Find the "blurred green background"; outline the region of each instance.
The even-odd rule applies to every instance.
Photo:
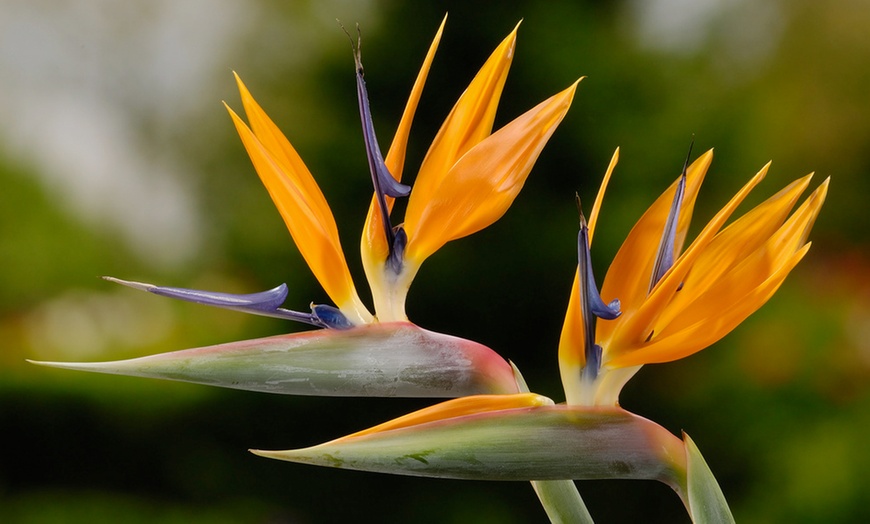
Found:
[[[690,432],[717,475],[739,522],[870,522],[870,450],[870,255],[865,201],[870,193],[870,1],[685,0],[476,2],[213,0],[39,2],[4,0],[0,5],[0,419],[5,444],[0,455],[0,523],[184,522],[189,523],[452,522],[515,523],[545,520],[529,484],[427,480],[313,468],[256,458],[245,450],[299,447],[343,435],[431,403],[426,401],[292,398],[133,378],[83,374],[29,366],[23,360],[108,360],[298,330],[296,325],[163,299],[108,284],[100,274],[184,287],[249,292],[288,282],[291,309],[326,300],[260,184],[220,102],[240,107],[231,72],[235,69],[304,157],[332,205],[359,288],[364,288],[356,245],[371,190],[357,115],[351,46],[334,19],[363,30],[363,56],[376,127],[385,148],[432,35],[446,12],[450,17],[414,125],[406,173],[413,174],[443,117],[490,52],[521,18],[518,47],[496,125],[502,124],[585,74],[572,109],[550,143],[513,207],[500,222],[474,237],[449,244],[424,266],[410,293],[409,314],[418,325],[483,342],[520,365],[533,390],[562,401],[555,351],[575,261],[576,215],[574,192],[590,203],[615,146],[622,156],[599,222],[594,261],[600,278],[632,223],[678,173],[693,135],[696,155],[715,145],[716,155],[696,211],[696,229],[766,162],[775,160],[753,203],[810,171],[832,179],[830,196],[812,235],[813,249],[770,303],[714,347],[681,362],[647,367],[625,388],[621,405],[670,428]],[[578,483],[598,522],[688,522],[678,499],[663,484],[615,481]]]

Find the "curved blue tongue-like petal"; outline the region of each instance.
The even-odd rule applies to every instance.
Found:
[[[318,305],[312,304],[311,308],[312,314],[319,323],[324,327],[343,330],[355,327],[338,308],[327,305]]]
[[[675,249],[675,242],[678,223],[687,180],[687,170],[693,144],[692,142],[689,149],[675,193],[669,213],[663,231],[650,280],[649,289],[650,292],[673,265],[676,256]]]
[[[411,190],[410,186],[401,183],[395,179],[386,166],[375,133],[364,77],[364,72],[361,60],[361,45],[359,37],[356,44],[352,45],[355,63],[358,101],[364,140],[368,161],[384,232],[389,248],[388,264],[397,272],[401,269],[401,257],[405,239],[400,239],[401,245],[397,246],[397,239],[389,218],[389,211],[386,200],[387,196],[395,198],[408,196]]]
[[[592,269],[590,252],[588,241],[588,231],[584,219],[578,238],[578,258],[581,274],[581,299],[585,307],[590,313],[596,317],[611,321],[621,315],[619,299],[615,299],[608,304],[605,303],[601,297],[597,287]]]
[[[649,291],[653,289],[658,282],[673,265],[675,256],[675,251],[674,253],[676,233],[679,215],[684,194],[686,182],[685,170],[678,183],[670,211],[663,231],[650,280]]]
[[[404,197],[409,195],[411,190],[410,186],[402,184],[393,177],[386,166],[377,140],[370,108],[361,60],[360,44],[358,42],[354,49],[354,57],[356,69],[356,78],[359,108],[363,131],[363,135],[371,174],[375,188],[379,195],[385,194],[391,197]]]
[[[410,186],[401,183],[395,179],[386,166],[375,133],[364,77],[363,69],[358,48],[355,53],[357,89],[360,113],[363,129],[363,135],[370,169],[375,187],[378,192],[394,198],[408,196],[411,190]]]
[[[596,333],[596,317],[611,321],[621,315],[619,300],[614,300],[606,305],[602,299],[596,284],[592,268],[586,220],[581,211],[580,218],[580,230],[578,234],[578,253],[579,291],[581,303],[581,313],[584,326],[585,339],[584,344],[585,364],[583,370],[584,377],[588,380],[594,380],[601,366],[602,352],[602,347],[595,343]]]
[[[124,280],[106,276],[102,278],[106,280],[136,289],[171,298],[259,315],[291,320],[305,323],[320,327],[329,327],[342,329],[343,323],[350,324],[345,317],[344,322],[337,321],[325,322],[316,314],[298,312],[279,307],[287,298],[288,290],[286,284],[282,284],[272,289],[258,293],[246,294],[235,294],[170,287],[157,286],[152,284]],[[329,316],[333,320],[341,312],[336,309],[334,314]]]

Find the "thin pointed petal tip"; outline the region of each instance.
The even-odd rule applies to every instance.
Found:
[[[554,99],[558,97],[559,98],[565,99],[565,103],[570,107],[579,85],[586,77],[584,76],[579,78],[562,91],[558,93],[552,97],[550,97]],[[566,106],[565,110],[566,112],[568,108]]]
[[[83,367],[77,363],[71,363],[52,361],[44,361],[29,359],[25,359],[25,362],[35,365],[45,367],[49,367],[61,369],[77,369]]]
[[[824,202],[829,186],[831,179],[829,175],[820,185],[817,191],[819,191],[819,197],[820,201],[819,205]],[[814,173],[810,173],[808,176],[814,175]]]
[[[280,457],[277,452],[268,450],[252,449],[248,449],[248,453],[249,452],[255,455],[266,458],[279,459]]]
[[[505,41],[510,41],[511,51],[508,57],[512,59],[513,49],[515,47],[518,31],[524,19],[520,19],[505,39]]]
[[[468,148],[436,181],[428,180],[425,185],[421,185],[422,172],[416,183],[408,204],[405,225],[408,236],[408,258],[419,264],[448,242],[467,236],[487,227],[502,217],[519,193],[543,149],[569,109],[576,89],[576,83],[548,98],[493,133]]]
[[[157,286],[154,285],[140,282],[124,280],[115,277],[107,276],[101,276],[100,278],[107,281],[135,289],[143,291],[149,291]]]

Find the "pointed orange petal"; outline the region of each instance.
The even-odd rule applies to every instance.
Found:
[[[498,104],[514,53],[518,25],[501,43],[492,54],[463,93],[440,128],[423,161],[418,174],[409,200],[406,217],[419,217],[428,202],[428,198],[443,182],[449,171],[460,157],[485,138],[490,135]]]
[[[401,180],[407,144],[411,126],[415,112],[420,100],[423,88],[440,41],[447,18],[446,14],[430,46],[420,71],[417,76],[390,148],[385,158],[385,163],[387,167],[397,180]]]
[[[736,208],[764,177],[770,164],[768,164],[746,184],[704,228],[689,248],[675,261],[674,265],[656,285],[636,311],[629,315],[624,313],[625,317],[616,327],[606,345],[602,343],[611,358],[615,358],[621,354],[633,351],[642,346],[652,330],[655,322],[679,288],[695,261],[703,252]]]
[[[675,360],[699,351],[718,341],[767,301],[779,287],[789,273],[807,252],[809,245],[804,243],[825,198],[828,180],[815,190],[784,224],[781,219],[782,208],[790,210],[796,197],[795,192],[806,187],[810,177],[803,177],[757,207],[745,217],[760,218],[757,212],[768,212],[770,219],[780,227],[752,252],[740,257],[740,262],[696,292],[697,297],[688,305],[676,306],[679,310],[669,324],[655,326],[655,336],[641,348],[619,357],[609,364],[615,367],[626,366]],[[737,250],[741,249],[739,237],[732,236]],[[687,277],[682,293],[692,284]],[[676,307],[671,303],[668,308]]]
[[[827,194],[830,178],[827,178],[807,199],[781,229],[787,236],[796,247],[806,242],[810,231],[812,228],[824,202]]]
[[[611,263],[602,286],[601,295],[606,302],[619,298],[623,317],[621,321],[599,323],[597,333],[599,340],[607,340],[619,325],[646,300],[649,290],[649,283],[659,244],[679,178],[652,205],[644,214],[632,229]],[[683,243],[698,192],[712,160],[713,152],[709,150],[694,161],[687,170],[687,182],[676,235],[675,250]]]
[[[595,200],[587,223],[589,243],[591,247],[594,232],[600,210],[606,190],[613,172],[619,160],[619,148],[617,147],[610,161]]]
[[[401,180],[409,135],[415,112],[417,107],[446,22],[445,16],[428,51],[414,84],[385,161],[386,166],[396,180]],[[367,276],[371,283],[374,278],[379,278],[377,269],[387,258],[389,251],[384,234],[376,198],[373,196],[364,226],[361,244],[361,253]],[[387,205],[391,210],[394,201],[393,197],[386,197]]]
[[[683,316],[685,312],[692,314],[700,300],[716,295],[714,289],[722,289],[723,277],[737,265],[742,264],[769,239],[783,223],[810,181],[810,175],[794,182],[747,213],[716,235],[694,264],[684,280],[681,291],[676,293],[666,309],[657,320],[654,331],[659,334],[677,317]],[[732,291],[742,283],[744,287],[757,285],[757,279],[750,281],[743,279],[728,284]],[[721,298],[714,300],[720,308],[725,302]],[[788,255],[800,246],[794,245]]]
[[[790,221],[773,235],[763,245],[753,252],[744,256],[739,264],[709,283],[689,306],[679,310],[672,305],[667,306],[678,312],[669,324],[658,323],[654,330],[663,337],[709,318],[716,318],[722,309],[741,303],[750,313],[763,305],[747,301],[746,296],[756,287],[766,281],[782,267],[789,264],[795,252],[802,248],[802,244],[796,244],[801,235],[795,233],[794,225],[803,224],[809,219],[809,213],[797,213]]]
[[[741,300],[724,309],[719,309],[716,315],[709,316],[685,329],[647,344],[643,348],[624,354],[607,364],[615,368],[667,362],[684,358],[713,344],[733,329],[772,297],[789,273],[808,251],[810,244],[806,244],[803,248],[792,254],[789,260],[760,285],[754,289]]]
[[[338,441],[422,424],[480,413],[520,408],[538,407],[548,405],[553,405],[553,401],[546,397],[532,393],[520,393],[516,394],[488,395],[478,395],[458,398],[446,401],[417,411],[356,433],[342,437]]]
[[[686,279],[686,283],[701,278],[712,281],[742,259],[744,255],[754,250],[768,239],[784,222],[800,196],[809,184],[811,174],[792,183],[741,217],[718,234],[714,238],[695,263]],[[727,265],[722,263],[729,258]]]
[[[579,385],[582,368],[585,364],[585,330],[580,303],[579,290],[579,273],[575,271],[567,310],[560,337],[558,349],[558,359],[561,378],[567,398],[575,398],[575,394],[579,395],[579,391],[574,391]]]
[[[321,224],[334,230],[335,226],[331,211],[326,200],[313,177],[296,151],[284,135],[255,100],[238,75],[234,73],[250,128],[256,138],[275,160],[279,164],[283,166],[286,175],[292,182],[305,195],[311,209],[316,215]]]
[[[369,322],[371,317],[357,295],[341,248],[335,223],[329,208],[307,169],[301,161],[296,162],[286,149],[280,148],[271,151],[265,145],[231,108],[226,106],[257,172],[284,220],[298,248],[314,274],[334,303],[355,323]],[[269,144],[275,146],[281,141],[265,127],[263,135]],[[263,126],[265,114],[249,106],[249,111],[254,110],[252,120]]]
[[[426,206],[413,215],[409,204],[405,227],[409,239],[405,257],[419,263],[447,242],[473,233],[490,225],[504,214],[518,194],[539,154],[569,108],[576,89],[576,84],[548,99],[519,117],[468,151],[446,175],[444,182],[427,195]]]

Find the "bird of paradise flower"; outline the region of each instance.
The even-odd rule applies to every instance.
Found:
[[[730,215],[766,174],[767,165],[711,220],[686,250],[682,250],[697,193],[712,159],[711,151],[684,168],[679,178],[642,216],[616,255],[599,294],[590,264],[590,247],[605,189],[619,157],[615,152],[587,222],[582,216],[578,240],[578,264],[559,347],[559,365],[567,402],[563,405],[531,392],[517,370],[484,345],[420,329],[406,320],[405,295],[422,262],[445,243],[473,233],[495,222],[513,202],[538,155],[571,104],[576,83],[491,134],[494,115],[514,49],[516,29],[497,48],[451,111],[420,167],[413,189],[400,183],[411,122],[443,28],[442,24],[420,71],[386,158],[380,153],[368,104],[359,47],[354,48],[359,105],[374,192],[360,243],[363,264],[373,297],[374,315],[362,303],[350,276],[330,209],[301,158],[237,77],[248,124],[228,107],[239,136],[305,259],[335,305],[312,305],[310,314],[283,309],[287,286],[252,295],[229,295],[109,279],[157,294],[210,305],[310,323],[321,330],[107,363],[40,363],[74,369],[165,378],[278,393],[336,395],[460,397],[324,444],[288,451],[253,451],[259,455],[294,462],[398,474],[466,479],[531,481],[552,521],[592,522],[571,479],[639,478],[660,480],[675,489],[695,522],[730,522],[730,510],[697,448],[686,434],[682,440],[658,425],[618,406],[619,391],[642,365],[680,359],[713,344],[766,302],[808,250],[807,236],[825,198],[827,180],[791,214],[810,177],[794,182],[726,227]],[[404,224],[394,227],[389,219],[394,199],[409,196]]]
[[[502,216],[519,193],[537,158],[570,107],[578,82],[537,105],[493,133],[494,116],[514,53],[518,26],[500,43],[460,97],[442,125],[421,164],[412,189],[400,182],[411,124],[444,27],[443,21],[423,62],[386,157],[382,156],[372,122],[358,40],[354,45],[357,90],[364,142],[374,189],[360,244],[363,267],[372,292],[374,315],[362,302],[349,272],[333,215],[320,188],[296,151],[236,75],[248,123],[226,106],[257,172],[269,192],[301,254],[335,305],[313,304],[309,313],[282,308],[289,291],[285,284],[261,293],[239,295],[160,286],[105,277],[111,281],[164,296],[240,311],[307,323],[322,329],[112,362],[90,363],[42,362],[52,366],[99,372],[171,379],[242,389],[301,395],[451,397],[487,393],[517,393],[513,367],[495,352],[479,343],[425,330],[409,322],[404,310],[407,292],[423,261],[445,244],[485,228]],[[390,217],[394,199],[408,196],[404,222],[394,227]]]
[[[686,250],[682,250],[697,194],[713,156],[711,150],[701,156],[659,197],[635,225],[612,262],[600,295],[592,273],[589,248],[605,190],[618,159],[618,149],[608,168],[588,221],[582,218],[578,238],[578,266],[559,346],[559,365],[567,402],[556,406],[552,400],[533,393],[521,382],[522,393],[496,396],[477,395],[448,401],[363,431],[309,448],[281,451],[253,450],[256,454],[275,459],[334,467],[433,477],[490,480],[531,480],[553,521],[591,521],[570,479],[636,478],[660,480],[678,493],[695,522],[733,522],[723,495],[693,442],[687,435],[681,440],[657,424],[622,409],[617,402],[620,390],[642,365],[681,359],[718,341],[769,299],[810,247],[807,237],[826,196],[827,179],[792,213],[812,174],[795,181],[724,228],[730,215],[767,173],[768,163],[714,216]]]

